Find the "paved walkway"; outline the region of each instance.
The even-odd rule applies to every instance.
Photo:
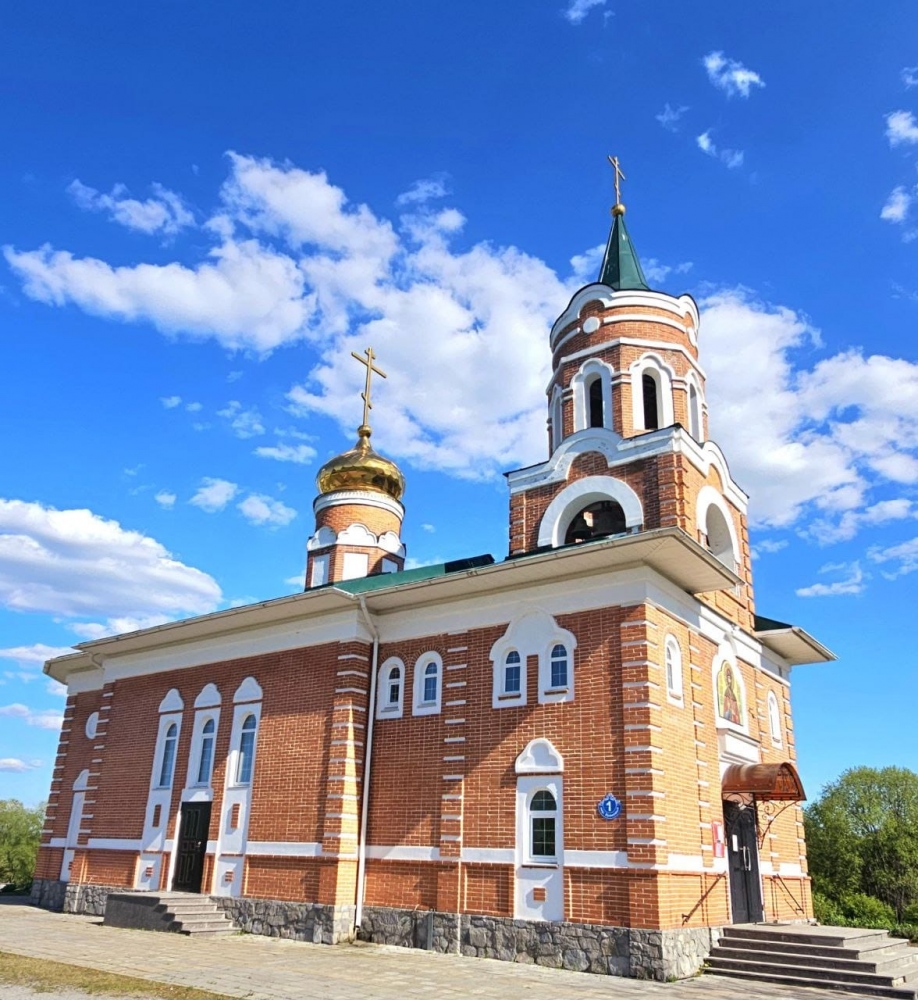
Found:
[[[206,989],[224,995],[252,1000],[445,1000],[464,998],[487,1000],[534,1000],[537,996],[557,1000],[571,1000],[594,997],[652,1000],[819,1000],[851,995],[757,984],[706,976],[669,985],[568,972],[512,963],[449,956],[400,948],[366,945],[329,947],[246,935],[191,940],[188,936],[102,927],[99,918],[52,914],[26,904],[0,904],[0,950],[159,981]]]

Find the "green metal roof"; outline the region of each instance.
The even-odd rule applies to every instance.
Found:
[[[494,559],[490,554],[420,567],[395,573],[381,573],[327,585],[354,594],[366,593],[400,586],[406,584],[420,582],[477,567],[494,564]]]
[[[763,632],[789,629],[795,627],[788,623],[782,622],[774,619],[758,615],[754,615],[754,630],[757,632]]]
[[[623,214],[618,214],[614,218],[600,272],[599,282],[617,290],[650,290],[645,278],[635,249],[628,233]]]

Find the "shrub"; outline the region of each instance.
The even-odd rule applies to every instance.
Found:
[[[863,893],[854,893],[845,897],[840,904],[847,922],[852,926],[886,929],[891,928],[896,922],[896,915],[893,909],[889,905],[874,897]]]
[[[844,925],[846,921],[845,915],[838,902],[817,891],[813,891],[813,907],[815,916],[819,923],[825,925]]]

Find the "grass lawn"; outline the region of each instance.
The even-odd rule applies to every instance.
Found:
[[[106,996],[156,998],[167,1000],[226,1000],[225,995],[183,986],[166,984],[40,959],[0,951],[0,993],[3,983],[29,987],[36,991],[52,993],[64,989],[77,989],[94,996]]]

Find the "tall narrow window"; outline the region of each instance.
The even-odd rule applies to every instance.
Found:
[[[530,807],[531,839],[531,853],[533,860],[546,862],[556,860],[556,833],[557,803],[555,798],[549,790],[541,789],[534,794]]]
[[[773,691],[768,693],[768,710],[770,733],[773,743],[777,745],[781,744],[782,740],[782,736],[780,718],[780,712],[777,698]]]
[[[210,782],[213,764],[215,729],[214,719],[208,719],[203,728],[200,755],[197,778],[197,784],[206,786]]]
[[[161,789],[171,787],[176,754],[177,734],[178,730],[175,723],[171,723],[166,730],[158,784]]]
[[[426,666],[424,674],[423,700],[426,704],[437,701],[438,676],[438,667],[436,663],[432,662]]]
[[[237,784],[249,784],[252,778],[257,722],[255,716],[250,714],[246,718],[242,724],[241,731],[237,777]]]
[[[644,430],[658,429],[659,423],[657,383],[653,375],[645,371],[642,376],[643,411],[644,417]]]
[[[675,637],[669,634],[665,641],[665,672],[667,691],[670,700],[681,702],[683,692],[682,677],[682,656],[680,647]]]
[[[701,429],[700,410],[698,394],[694,385],[690,383],[689,388],[688,400],[689,404],[689,433],[697,440],[701,441]]]
[[[568,684],[568,655],[567,650],[564,645],[559,643],[554,646],[551,652],[550,660],[551,678],[551,689],[566,688]]]
[[[512,650],[506,655],[504,666],[504,684],[503,686],[505,694],[519,694],[521,687],[521,658],[519,652]]]
[[[401,669],[397,666],[393,666],[389,672],[388,679],[387,706],[396,707],[400,704],[401,684]]]
[[[604,415],[603,394],[602,378],[596,377],[589,385],[589,427],[605,427]]]

